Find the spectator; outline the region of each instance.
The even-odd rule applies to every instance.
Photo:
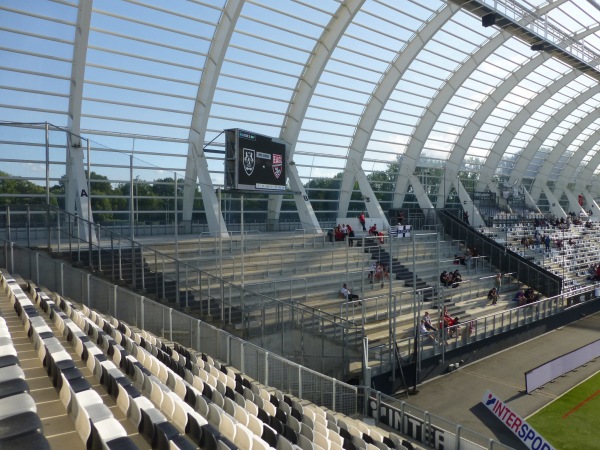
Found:
[[[495,287],[493,287],[488,293],[487,299],[492,301],[492,305],[496,305],[498,299],[498,295],[497,291]]]
[[[431,322],[431,318],[428,311],[425,311],[424,315],[422,319],[424,321],[425,327],[427,330],[432,331],[437,331],[437,329],[433,326]]]
[[[530,287],[525,291],[524,295],[525,299],[525,304],[528,304],[533,303],[539,300],[540,299],[540,295],[535,293],[535,290]]]
[[[449,329],[449,333],[450,337],[457,337],[459,336],[461,332],[461,328],[459,320],[460,320],[460,316],[455,316],[457,317],[453,318]]]
[[[334,229],[333,228],[328,230],[327,234],[329,241],[329,242],[333,242],[334,237],[335,233]]]
[[[377,226],[378,225],[374,224],[369,228],[368,234],[369,233],[370,236],[377,236],[378,234]]]
[[[462,277],[458,270],[458,269],[451,274],[451,278],[452,288],[455,288],[460,286],[460,282],[462,282]]]
[[[359,223],[362,225],[363,231],[367,231],[366,228],[366,221],[364,211],[361,211],[360,215],[358,217]]]
[[[469,215],[467,211],[464,211],[463,214],[463,220],[468,226],[469,224]]]
[[[342,296],[349,302],[360,299],[358,295],[352,293],[350,289],[347,288],[347,284],[345,282],[340,292],[341,297]],[[358,304],[361,305],[360,301]]]
[[[519,290],[515,295],[513,298],[513,301],[516,301],[518,305],[519,306],[523,306],[521,305],[525,304],[525,298],[524,294],[522,290]]]
[[[381,286],[383,289],[384,283],[383,278],[384,280],[383,265],[379,262],[377,262],[375,269],[375,273],[374,277],[376,282],[381,282]]]
[[[465,258],[465,256],[460,256],[455,254],[453,264],[457,265],[462,264],[462,265],[466,265]]]
[[[443,271],[440,275],[440,285],[441,283],[444,287],[448,287],[451,282],[451,277],[448,273],[447,271]]]
[[[546,252],[549,252],[550,250],[550,244],[551,242],[549,234],[545,236],[544,241]]]
[[[464,260],[463,258],[464,264],[465,266],[469,266],[471,261],[472,255],[472,251],[470,247],[467,247],[464,252]]]
[[[378,263],[380,262],[376,261],[378,262],[373,261],[371,264],[371,265],[368,277],[370,284],[373,284],[375,271]]]
[[[387,265],[382,265],[383,269],[383,279],[387,280],[389,283],[390,278],[389,277],[389,270]],[[383,288],[383,283],[382,286]]]
[[[353,247],[354,243],[355,234],[354,231],[350,225],[346,225],[348,237],[348,243],[349,247]]]
[[[495,276],[493,284],[494,289],[495,288],[498,295],[501,293],[502,281],[502,275],[503,274],[499,273]]]
[[[425,336],[427,337],[435,343],[437,344],[437,340],[436,342],[434,335],[433,336],[434,332],[430,331],[426,328],[425,321],[422,319],[420,322],[419,328],[419,332],[421,336]]]

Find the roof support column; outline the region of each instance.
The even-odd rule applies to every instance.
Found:
[[[537,213],[541,214],[541,211],[538,206],[536,202],[532,196],[529,192],[525,187],[526,186],[522,186],[523,188],[524,193],[525,197],[525,204],[533,208]]]
[[[303,121],[311,99],[325,67],[338,43],[355,16],[366,0],[344,0],[340,5],[318,40],[306,64],[297,84],[294,97],[290,100],[284,125],[279,137],[291,147],[287,151],[287,161],[292,165],[295,148]],[[279,195],[271,195],[268,201],[268,221],[272,223],[279,220],[283,197]],[[296,202],[300,216],[305,215],[300,211],[307,208],[309,217],[315,216],[311,204],[306,199],[304,191]],[[294,181],[290,180],[290,185],[301,185],[299,179]],[[298,175],[296,167],[287,174],[294,173]],[[292,188],[296,191],[305,190]],[[313,226],[318,227],[316,221]]]
[[[587,218],[587,213],[583,207],[579,204],[578,197],[569,189],[565,186],[563,186],[558,189],[562,189],[569,201],[569,211],[575,212],[576,214],[586,216]]]
[[[430,200],[428,195],[418,177],[414,175],[409,175],[408,180],[413,189],[413,192],[416,198],[421,209],[426,210],[434,209],[434,207]]]
[[[93,223],[93,216],[91,206],[91,194],[88,182],[89,172],[86,178],[86,170],[84,166],[84,153],[82,147],[82,141],[80,137],[83,88],[90,28],[93,0],[82,0],[79,4],[75,34],[71,75],[71,82],[69,99],[68,128],[70,132],[67,136],[66,169],[67,178],[66,207],[67,212],[78,215],[85,220]],[[80,227],[80,238],[87,241],[88,235],[84,227]],[[89,157],[89,141],[88,143],[88,159]]]
[[[550,210],[557,218],[565,218],[566,220],[567,215],[560,205],[556,197],[550,189],[545,183],[543,187],[542,185],[542,190],[545,194],[549,202]]]
[[[183,214],[183,221],[190,221],[192,217],[194,199],[197,185],[196,180],[200,181],[200,187],[202,194],[205,211],[210,232],[214,235],[227,235],[227,229],[224,220],[219,215],[218,202],[208,168],[208,164],[203,150],[206,134],[208,120],[218,79],[229,43],[245,0],[228,0],[216,29],[202,73],[191,123],[184,189]]]
[[[542,191],[543,188],[546,184],[546,179],[538,179],[536,178],[531,188],[530,196],[534,202],[535,202],[539,201]]]
[[[359,168],[355,173],[353,178],[356,178],[361,192],[363,196],[368,214],[369,218],[377,218],[382,219],[384,228],[385,229],[389,228],[389,224],[384,212],[381,207],[379,202],[375,195],[375,194],[371,187],[368,179],[363,170]],[[346,208],[346,214],[339,217],[347,217],[348,212]]]
[[[589,209],[593,213],[587,217],[591,220],[597,221],[600,220],[600,207],[591,194],[587,189],[581,189]]]
[[[469,214],[471,218],[470,223],[473,227],[478,227],[486,225],[480,213],[477,209],[473,200],[467,191],[458,176],[454,181],[455,186],[464,211]]]
[[[191,216],[195,193],[196,184],[195,180],[197,176],[200,183],[205,213],[210,233],[216,236],[220,234],[224,237],[228,236],[227,226],[220,211],[219,201],[211,180],[207,162],[203,150],[198,151],[194,145],[190,142],[190,149],[188,153],[186,165],[186,178],[184,188],[184,215],[187,207],[188,216],[184,216],[184,220],[191,220]],[[193,179],[187,178],[188,168],[195,174]],[[185,197],[186,191],[190,199]]]
[[[300,178],[298,171],[294,162],[293,161],[287,165],[287,172],[289,185],[292,190],[299,218],[303,229],[316,231],[317,235],[323,233]],[[271,206],[271,201],[269,201],[269,206]],[[269,213],[271,210],[269,207]]]

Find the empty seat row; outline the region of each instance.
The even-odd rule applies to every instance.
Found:
[[[211,424],[184,399],[201,396],[201,392],[183,384],[183,380],[168,368],[162,366],[162,370],[158,371],[158,362],[152,355],[128,338],[119,334],[116,341],[105,332],[109,330],[111,326],[98,315],[94,315],[95,322],[79,311],[68,301],[61,298],[60,302],[64,309],[76,320],[86,323],[85,328],[94,329],[93,333],[105,342],[106,350],[112,355],[114,361],[119,361],[121,366],[134,380],[135,388],[152,400],[159,410],[149,412],[142,407],[141,414],[132,413],[134,417],[141,416],[142,427],[154,426],[162,436],[163,441],[172,436],[179,434],[179,430],[186,433],[195,444],[182,436],[177,436],[169,442],[171,448],[195,448],[199,446],[203,448],[219,447],[233,449],[238,447],[218,429]],[[130,399],[130,405],[121,403],[121,399],[117,398],[117,403],[123,405],[122,409],[132,415],[131,407],[140,408],[141,402],[136,392],[135,398]]]
[[[114,318],[105,322],[120,336],[125,336],[132,339],[154,356],[148,362],[150,369],[157,359],[178,374],[186,383],[190,383],[194,386],[208,385],[211,389],[203,388],[204,395],[196,400],[206,397],[234,418],[244,424],[251,422],[246,416],[257,416],[263,422],[262,435],[271,446],[284,447],[286,443],[308,449],[319,448],[343,448],[347,449],[366,448],[370,445],[383,449],[392,448],[402,448],[401,443],[397,442],[365,425],[360,420],[355,424],[352,419],[340,419],[338,424],[337,416],[330,414],[328,418],[323,408],[308,409],[304,414],[301,404],[282,394],[278,391],[271,393],[231,369],[219,364],[207,355],[202,354],[198,356],[183,347],[176,344],[172,347],[166,345],[157,338],[143,331],[138,333]],[[217,414],[210,414],[215,408],[209,405],[207,418],[210,422],[217,422],[216,417],[228,417]],[[98,318],[98,314],[83,307],[89,316]],[[284,441],[277,438],[284,435]],[[271,439],[272,431],[276,435]],[[197,382],[199,377],[203,384]],[[322,412],[316,415],[315,410]]]
[[[95,324],[88,319],[71,311],[71,317],[57,307],[42,291],[40,306],[49,305],[51,309],[58,308],[57,316],[62,315],[67,336],[99,382],[105,386],[108,392],[116,401],[117,405],[141,434],[154,448],[163,450],[170,449],[193,449],[198,448],[170,423],[168,419],[154,406],[152,402],[139,391],[130,377],[121,371],[119,367],[126,368],[130,355]]]
[[[29,392],[29,387],[25,379],[25,375],[19,364],[19,360],[5,319],[0,313],[0,448],[5,449],[27,447],[43,450],[51,448],[44,435],[42,423],[38,415],[35,403]],[[9,277],[5,278],[3,273],[2,278],[2,284],[5,289],[9,289],[9,284],[16,284],[13,279]]]
[[[60,393],[61,400],[74,419],[78,433],[88,448],[132,449],[137,447],[131,442],[122,426],[113,416],[109,408],[105,406],[101,396],[94,390],[78,368],[70,355],[64,348],[44,319],[39,314],[36,307],[18,285],[15,281],[9,285],[10,291],[9,297],[21,321],[37,352],[38,357],[45,367],[54,385]]]

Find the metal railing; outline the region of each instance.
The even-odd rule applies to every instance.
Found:
[[[340,318],[335,318],[317,309],[308,307],[299,302],[273,297],[238,285],[178,260],[177,246],[174,257],[170,256],[99,226],[55,208],[40,205],[36,207],[36,226],[32,227],[33,208],[26,208],[21,212],[12,212],[7,207],[5,220],[10,224],[12,215],[26,214],[27,219],[22,221],[26,228],[9,228],[6,234],[12,237],[18,229],[25,243],[45,249],[54,255],[70,260],[73,264],[84,266],[116,283],[128,285],[148,297],[199,318],[219,322],[233,329],[243,337],[252,336],[257,337],[257,343],[264,347],[268,341],[284,342],[290,328],[298,329],[302,333],[310,333],[313,329],[306,324],[318,323],[320,332],[315,336],[323,348],[329,345],[341,346],[344,350],[329,357],[333,368],[333,359],[337,359],[337,366],[348,370],[351,362],[359,360],[364,332],[362,328]],[[295,349],[289,352],[303,358],[308,349]],[[272,350],[276,352],[287,351],[279,345]],[[306,323],[298,323],[300,316]],[[323,369],[320,363],[316,370]]]
[[[477,248],[479,253],[490,257],[490,264],[502,272],[511,273],[515,272],[519,274],[520,281],[549,297],[559,294],[562,290],[562,278],[548,271],[534,263],[510,250],[505,246],[480,233],[475,229],[470,227],[447,211],[438,211],[440,220],[444,227],[444,232],[456,239],[464,240],[468,246],[473,246]]]
[[[428,447],[435,448],[434,439],[439,432],[446,436],[444,449],[453,450],[463,448],[505,450],[509,448],[491,438],[418,408],[365,386],[353,386],[308,368],[301,362],[295,362],[272,353],[216,327],[83,271],[59,260],[2,240],[4,250],[0,252],[0,267],[8,267],[12,274],[17,274],[61,295],[70,298],[96,310],[161,337],[210,355],[226,364],[234,367],[258,382],[331,410],[351,416],[359,414],[375,419],[376,423],[388,426],[400,433],[411,437]],[[421,423],[423,432],[414,435],[414,423]]]
[[[532,303],[493,313],[469,320],[454,327],[443,327],[444,339],[438,334],[437,344],[426,336],[419,336],[419,360],[445,354],[446,351],[456,349],[478,341],[492,337],[514,329],[563,312],[577,303],[582,303],[596,298],[597,286],[590,285],[573,291],[568,294],[561,294]],[[387,345],[369,348],[370,357],[374,361],[380,361],[380,366],[372,366],[373,375],[390,371],[392,367],[386,364],[390,359],[389,355],[391,351]],[[412,336],[397,340],[397,345],[402,357],[408,361],[412,360],[414,349],[414,334]]]

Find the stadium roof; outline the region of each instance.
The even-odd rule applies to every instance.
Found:
[[[310,180],[339,176],[338,218],[354,208],[350,204],[355,180],[364,198],[387,190],[390,196],[384,207],[402,206],[407,192],[418,194],[427,181],[418,177],[417,169],[444,167],[444,177],[451,182],[465,170],[477,174],[479,191],[496,185],[499,176],[507,186],[525,185],[535,199],[548,187],[566,189],[598,193],[596,180],[600,169],[599,139],[600,7],[596,0],[195,0],[96,0],[0,0],[0,32],[0,120],[10,122],[49,122],[89,137],[107,147],[132,152],[152,166],[185,170],[188,177],[199,174],[192,158],[205,158],[212,185],[223,183],[223,156],[200,150],[227,128],[242,128],[286,140],[297,171],[298,181],[310,192]],[[399,176],[393,183],[374,189],[371,174],[394,167]],[[418,200],[424,208],[436,196]]]

